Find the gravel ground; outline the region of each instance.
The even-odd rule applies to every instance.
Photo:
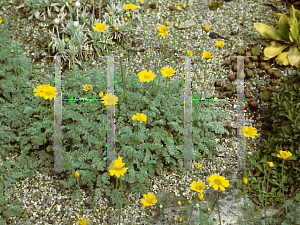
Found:
[[[233,1],[223,2],[222,6],[215,11],[209,9],[204,1],[195,1],[186,2],[187,6],[186,20],[193,20],[196,24],[186,30],[187,50],[192,50],[197,56],[201,56],[201,50],[210,51],[213,55],[218,56],[218,48],[215,44],[216,40],[224,41],[224,46],[221,50],[220,57],[220,66],[216,79],[225,84],[229,82],[227,77],[233,72],[224,67],[224,60],[235,53],[238,48],[244,45],[261,47],[260,42],[267,39],[261,36],[253,25],[258,22],[262,22],[273,27],[274,18],[270,16],[276,12],[285,13],[288,9],[285,2],[265,1]],[[50,76],[49,71],[50,62],[47,58],[48,53],[46,27],[42,19],[30,18],[30,11],[34,8],[22,6],[23,1],[15,1],[16,24],[18,28],[16,37],[21,47],[33,61],[33,65],[38,64],[43,65],[42,71],[46,74],[40,77],[36,77],[31,81],[40,84],[47,81]],[[157,26],[164,25],[168,19],[170,30],[165,48],[165,57],[167,66],[171,57],[170,53],[173,46],[173,27],[175,19],[175,11],[169,6],[180,3],[182,11],[182,3],[177,1],[157,1],[156,9],[146,1],[145,21],[146,31],[147,47],[148,59],[150,63],[150,68],[156,68],[157,60],[162,38],[158,34]],[[133,59],[128,70],[137,73],[146,68],[145,51],[142,51],[144,40],[139,4],[135,4],[138,6],[133,15],[133,33],[131,37],[133,41],[132,51]],[[181,40],[175,44],[175,54],[173,66],[176,72],[174,78],[182,78],[184,74],[184,66],[185,60],[182,56],[185,51],[185,37],[184,29],[177,29],[176,34],[176,40]],[[250,90],[255,100],[259,100],[257,95],[260,87],[270,87],[270,79],[268,75],[259,76],[255,74],[254,78],[246,81],[244,88]],[[200,61],[198,70],[192,73],[194,81],[193,86],[193,91],[200,91],[202,87],[202,82],[204,75],[204,61]],[[256,120],[261,116],[260,110],[252,112],[248,107],[245,111],[245,126],[259,127],[261,123]],[[214,57],[208,62],[206,83],[208,88],[212,87],[214,80],[213,76],[217,70],[218,58]],[[35,202],[29,213],[35,224],[44,224],[45,210],[35,209],[40,203]],[[6,26],[10,31],[14,31],[12,3],[7,6],[2,6],[1,10],[7,15],[8,21],[3,21],[2,25]],[[72,207],[57,219],[62,221],[66,218],[75,222],[80,208]],[[214,39],[207,36],[203,50],[202,45],[205,34],[204,28],[207,24],[211,26],[211,32],[216,32],[225,39]],[[229,123],[234,127],[235,121],[234,103],[227,102],[221,109],[232,113],[232,117],[225,119]],[[295,68],[289,67],[278,67],[275,63],[272,67],[279,69],[283,76],[291,77]],[[248,153],[258,149],[257,141],[262,138],[258,131],[258,136],[248,144]],[[136,204],[122,212],[134,215],[139,210],[139,204]],[[224,171],[224,165],[217,169],[215,165],[209,165],[205,170],[209,172]],[[87,214],[93,224],[105,224],[90,212]],[[219,143],[235,143],[235,134],[229,137],[220,139]],[[51,17],[47,17],[48,23],[56,18],[58,14],[53,7],[50,7]],[[48,28],[49,36],[58,36],[52,23]],[[62,12],[67,14],[62,22],[65,27],[70,18],[69,12],[67,8]],[[59,26],[60,39],[70,36],[63,32],[62,26]],[[83,60],[95,65],[96,60],[95,53],[93,57]],[[104,7],[106,1],[102,1],[101,15],[108,14]],[[178,15],[179,27],[183,25],[183,14]],[[89,7],[90,3],[86,3],[86,11],[92,13],[94,7]],[[213,97],[220,98],[221,90],[215,90]],[[66,58],[63,63],[63,69],[68,69],[69,62]],[[231,144],[231,147],[225,147],[230,151],[234,151],[235,145]],[[25,184],[27,190],[36,182],[30,182],[30,184]],[[83,56],[88,55],[85,46],[82,50]],[[55,217],[53,213],[49,213],[50,218],[47,224]],[[51,55],[55,55],[58,51],[54,51],[50,45]],[[102,212],[102,217],[107,218],[107,210]],[[16,192],[15,197],[27,201]],[[95,1],[95,9],[99,8],[99,2]],[[11,224],[15,224],[15,218],[11,217]],[[52,187],[43,192],[53,192]],[[52,193],[59,197],[58,190]],[[33,203],[27,202],[26,205],[31,207]],[[196,60],[193,64],[193,72],[196,66]],[[25,216],[19,220],[23,221],[29,216]],[[96,10],[96,20],[100,11]],[[119,64],[115,58],[115,68]],[[87,36],[87,42],[93,39]],[[38,10],[43,14],[43,7]],[[14,32],[9,38],[14,39]],[[114,55],[118,54],[115,46]],[[62,196],[68,196],[65,192]],[[66,222],[58,224],[70,224]],[[263,103],[260,108],[267,104]],[[275,88],[279,90],[278,84]],[[136,203],[136,199],[131,202]],[[272,5],[268,6],[263,3]],[[28,195],[32,192],[28,191]]]

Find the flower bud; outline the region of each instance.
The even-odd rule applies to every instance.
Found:
[[[69,39],[67,38],[65,38],[65,42],[68,43]]]
[[[182,6],[183,9],[186,9],[186,5],[184,3]]]
[[[79,174],[77,170],[74,174],[74,177],[77,178],[79,177]]]
[[[167,27],[169,25],[169,21],[166,21],[165,25],[166,24]]]
[[[139,0],[140,5],[144,5],[144,0]]]
[[[210,26],[208,25],[204,28],[206,33],[208,33],[210,29]]]
[[[119,29],[117,25],[114,27],[115,32],[116,31],[119,31]]]
[[[59,20],[57,17],[54,21],[54,24],[57,25],[58,25],[60,21]]]
[[[79,25],[78,21],[75,21],[74,23],[74,27],[77,28],[79,27]]]
[[[80,7],[80,2],[78,1],[75,3],[75,6],[78,10]]]
[[[126,15],[129,19],[130,17],[130,13],[127,13]]]
[[[109,10],[109,15],[112,16],[112,12],[110,11]]]
[[[271,168],[275,166],[274,165],[272,162],[267,162],[269,167]]]
[[[124,21],[127,22],[127,17],[126,18],[125,16]]]
[[[178,23],[176,22],[174,25],[175,29],[176,28],[178,27]]]
[[[182,204],[179,200],[177,203],[178,206],[181,206]]]
[[[176,6],[175,4],[175,9],[178,10],[180,10],[180,5]]]
[[[246,184],[248,183],[247,177],[246,179],[244,176],[243,181],[243,183]]]
[[[199,201],[203,200],[203,193],[199,192],[197,196]]]
[[[123,57],[123,53],[120,53],[120,57]]]

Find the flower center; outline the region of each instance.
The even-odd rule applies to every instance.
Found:
[[[44,94],[49,95],[51,95],[51,93],[52,92],[48,91]]]
[[[221,185],[221,180],[217,179],[214,181],[216,183],[214,184]]]

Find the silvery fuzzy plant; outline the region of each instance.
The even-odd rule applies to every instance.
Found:
[[[65,2],[62,0],[55,0],[48,1],[50,0],[29,0],[31,1],[26,0],[25,2],[24,0],[24,7],[25,5],[28,7],[35,8],[30,12],[31,16],[28,18],[32,20],[33,16],[37,19],[41,20],[41,18],[45,18],[47,15],[47,13],[49,17],[52,17],[51,11],[54,9],[57,13],[58,11],[59,13],[58,6],[62,6],[61,11],[63,11],[65,6]],[[44,9],[43,11],[40,9]]]
[[[123,22],[122,17],[125,10],[122,6],[127,3],[120,1],[116,4],[111,2],[106,8],[107,12],[112,12],[113,16],[104,15],[102,20],[100,19],[95,19],[95,15],[91,15],[86,21],[88,13],[84,9],[81,13],[81,9],[85,8],[86,4],[82,8],[79,2],[75,2],[76,15],[73,15],[72,10],[74,7],[67,2],[63,4],[60,10],[60,13],[57,18],[60,24],[56,24],[56,33],[54,30],[49,32],[52,41],[50,42],[49,47],[54,52],[59,51],[54,55],[61,54],[70,54],[72,58],[66,58],[66,60],[71,60],[79,65],[82,65],[75,58],[83,59],[90,61],[91,57],[100,54],[99,50],[102,52],[108,51],[108,45],[114,45],[112,38],[119,40],[123,36],[125,32],[128,32],[129,23]],[[114,32],[110,29],[106,32],[102,34],[94,30],[91,24],[99,23],[101,24],[106,22],[110,28],[118,26],[120,32]],[[68,21],[66,25],[64,19],[66,15],[64,12],[65,7],[68,7],[72,19]],[[64,46],[63,45],[65,34],[70,36],[68,45]],[[100,42],[100,49],[96,47]],[[59,39],[60,35],[61,32],[62,40]],[[74,42],[77,46],[71,46]],[[72,37],[76,42],[71,41]],[[73,21],[76,17],[78,21]],[[78,22],[78,27],[74,26]],[[67,50],[63,49],[67,46]],[[89,47],[90,43],[93,46]]]

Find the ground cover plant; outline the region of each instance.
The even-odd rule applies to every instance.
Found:
[[[182,89],[178,80],[172,81],[168,78],[176,72],[172,67],[163,66],[162,62],[164,49],[165,37],[168,33],[168,26],[161,25],[157,27],[158,35],[162,37],[162,46],[161,57],[156,68],[148,68],[143,70],[138,74],[130,73],[130,76],[125,78],[122,67],[123,51],[119,51],[121,68],[115,71],[116,84],[115,93],[106,93],[106,68],[90,68],[87,64],[83,64],[83,70],[79,70],[76,60],[82,56],[76,53],[76,47],[80,48],[77,38],[82,34],[77,33],[79,26],[78,22],[70,21],[69,29],[72,37],[63,40],[57,39],[56,46],[60,54],[65,54],[64,44],[69,43],[69,53],[71,57],[72,72],[63,71],[64,76],[62,90],[64,97],[69,98],[76,96],[101,98],[102,102],[95,104],[88,102],[72,102],[64,105],[63,129],[64,167],[71,167],[72,171],[64,172],[71,177],[66,181],[60,181],[64,188],[78,187],[72,198],[73,204],[80,195],[79,186],[86,186],[91,197],[92,208],[103,193],[111,197],[112,204],[117,205],[119,212],[119,222],[121,222],[121,205],[129,203],[118,197],[122,189],[130,189],[137,196],[144,195],[140,202],[149,208],[157,201],[154,194],[145,192],[148,178],[160,173],[160,169],[165,166],[183,168],[183,127],[184,115],[182,99]],[[9,170],[9,162],[0,167],[1,172],[8,171],[8,175],[15,179],[21,177],[32,176],[32,169],[38,167],[49,167],[53,161],[53,99],[56,93],[53,80],[39,85],[33,85],[29,80],[33,76],[29,61],[23,54],[16,41],[7,39],[8,31],[1,25],[0,59],[1,69],[0,75],[1,85],[0,89],[1,113],[1,131],[5,131],[1,136],[0,141],[4,142],[2,153],[4,157],[10,152],[19,151],[21,155],[16,164],[20,170],[19,174]],[[224,129],[225,123],[211,121],[219,117],[223,117],[224,113],[218,112],[212,108],[205,107],[205,102],[193,105],[194,116],[193,121],[193,133],[200,136],[193,136],[194,151],[193,156],[201,161],[203,153],[216,160],[216,153],[210,150],[219,145],[212,141],[216,138],[215,134],[229,133]],[[109,167],[109,172],[103,172],[106,166],[105,155],[105,145],[106,105],[114,105],[116,109],[117,136],[116,140],[117,158]],[[2,179],[7,179],[4,185],[0,184],[0,189],[4,197],[0,197],[1,214],[5,217],[13,215],[21,215],[22,211],[20,207],[22,203],[18,201],[12,202],[5,200],[12,192],[3,190],[13,181],[2,175]],[[216,174],[207,178],[207,182],[217,191],[217,199],[219,187],[223,192],[230,184],[225,178]],[[96,20],[92,24],[96,41],[100,40],[109,27],[113,27],[114,32],[118,31],[118,25],[109,26]],[[281,147],[275,156],[282,160],[282,169],[285,161],[297,159],[298,153],[293,150],[284,152]],[[204,182],[196,180],[191,184],[187,184],[187,188],[194,190],[200,203],[203,198]],[[126,16],[130,19],[130,12],[136,10],[133,2],[122,4],[123,9],[117,11],[122,14],[127,10]],[[242,129],[241,134],[254,139],[257,134],[256,128],[249,126]],[[198,61],[205,64],[207,69],[208,59],[215,56],[210,52],[204,51]],[[282,172],[275,175],[282,181],[279,185],[283,198],[286,183]],[[223,47],[224,43],[217,41],[214,51],[216,56]],[[88,220],[81,210],[81,217],[77,224],[87,224]],[[179,217],[178,222],[190,222],[190,215]],[[241,184],[243,188],[242,195],[246,193],[244,188],[248,181],[245,174]],[[68,7],[80,8],[80,2],[73,3],[69,1]],[[54,21],[58,33],[59,18]],[[203,93],[197,93],[193,98],[201,98]],[[193,51],[187,50],[187,56],[193,56]],[[271,168],[274,163],[269,160],[266,164]],[[99,50],[103,42],[96,42]],[[180,11],[180,5],[175,5],[176,10]],[[139,3],[143,8],[144,2],[140,0]],[[200,168],[200,164],[196,162],[195,167]],[[209,31],[210,27],[206,26],[205,31]],[[108,11],[112,14],[118,10]],[[207,74],[205,69],[204,83]],[[99,51],[104,55],[106,51]],[[183,3],[182,8],[187,8]],[[177,218],[173,217],[176,224]],[[9,209],[8,204],[13,205]],[[202,218],[200,213],[200,224]]]

